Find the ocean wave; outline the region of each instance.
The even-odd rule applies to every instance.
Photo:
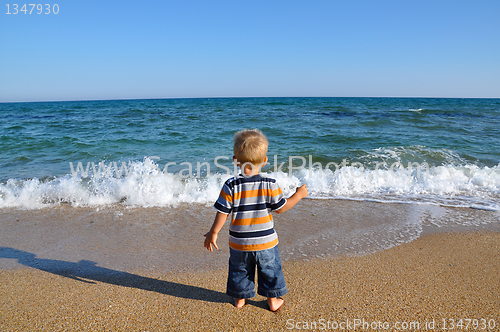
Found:
[[[401,202],[478,208],[490,210],[500,210],[500,165],[491,167],[466,164],[462,166],[452,165],[406,168],[401,163],[400,167],[385,169],[367,169],[350,165],[341,167],[337,169],[303,168],[290,173],[267,171],[267,175],[276,178],[286,197],[294,193],[295,188],[303,183],[307,184],[310,193],[309,198],[324,199],[345,199],[368,200],[384,202]],[[83,176],[79,173],[70,174],[60,177],[42,179],[12,179],[0,184],[0,208],[20,208],[35,209],[66,204],[76,207],[83,206],[98,206],[116,204],[128,206],[153,207],[171,206],[183,203],[194,203],[211,204],[216,200],[222,185],[232,174],[217,174],[211,173],[201,176],[193,176],[187,177],[180,174],[164,173],[150,161],[133,162],[129,175],[116,177],[104,172]]]

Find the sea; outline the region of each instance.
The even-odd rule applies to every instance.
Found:
[[[500,99],[360,98],[200,98],[195,99],[167,99],[0,103],[0,270],[26,266],[57,273],[70,267],[77,276],[80,268],[103,267],[112,273],[138,271],[156,274],[170,271],[209,270],[227,265],[228,250],[208,255],[202,245],[204,232],[210,228],[214,214],[213,205],[225,180],[239,172],[232,162],[233,134],[242,129],[259,129],[269,138],[268,163],[262,169],[262,175],[276,178],[286,198],[299,186],[307,184],[309,196],[283,215],[274,215],[275,227],[279,235],[281,256],[284,262],[373,253],[412,241],[426,234],[440,232],[500,231]],[[227,232],[221,232],[220,245],[227,249]]]
[[[213,204],[224,181],[238,171],[232,162],[232,142],[234,133],[242,129],[260,129],[269,139],[268,162],[262,169],[264,174],[275,177],[286,195],[291,195],[297,186],[307,183],[310,199],[339,199],[462,207],[495,211],[500,211],[500,99],[394,98],[197,98],[193,99],[160,99],[0,103],[0,208],[38,209],[62,205],[77,207],[102,207],[113,205],[132,207],[163,207],[186,203]]]

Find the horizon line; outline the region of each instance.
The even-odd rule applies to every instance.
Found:
[[[100,99],[78,99],[44,100],[22,101],[0,101],[0,104],[19,103],[41,103],[64,102],[74,102],[119,101],[149,100],[165,100],[198,99],[244,99],[289,98],[354,98],[393,99],[500,99],[500,97],[449,97],[407,96],[208,96],[204,97],[175,97],[141,98],[122,98]]]

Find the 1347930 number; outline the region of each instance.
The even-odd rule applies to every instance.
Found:
[[[6,4],[7,10],[6,14],[13,14],[15,15],[20,13],[29,14],[59,14],[59,4],[21,4]]]
[[[459,330],[463,329],[468,330],[468,329],[481,330],[494,330],[496,326],[496,323],[494,319],[488,319],[483,318],[479,319],[462,319],[458,320],[452,319],[442,319],[442,325],[441,330]]]

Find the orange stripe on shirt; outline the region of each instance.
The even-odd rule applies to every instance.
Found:
[[[223,190],[221,190],[220,195],[223,198],[228,202],[233,203],[233,196],[232,196],[228,194]]]
[[[261,244],[247,245],[236,244],[231,242],[230,243],[230,247],[237,250],[246,251],[255,251],[269,249],[273,247],[278,244],[278,239],[273,240],[273,241]]]
[[[234,219],[232,222],[232,225],[236,225],[241,226],[246,225],[263,224],[272,221],[272,215],[268,215],[264,217],[252,218],[238,219]]]
[[[261,189],[253,190],[249,190],[238,192],[234,194],[234,199],[238,199],[254,197],[266,196],[270,197],[274,197],[279,195],[283,193],[282,192],[280,188],[274,190],[262,188]]]

